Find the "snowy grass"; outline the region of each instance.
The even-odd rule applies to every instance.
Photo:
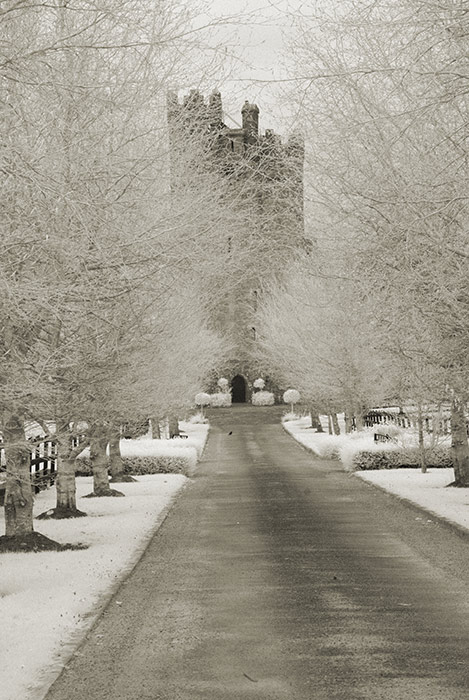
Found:
[[[410,430],[403,430],[395,426],[381,426],[372,427],[356,432],[345,434],[343,418],[339,415],[339,424],[341,428],[341,435],[330,435],[326,432],[318,433],[311,428],[311,421],[309,415],[295,420],[283,420],[284,428],[301,444],[321,458],[327,458],[340,459],[345,469],[354,470],[354,456],[363,451],[372,452],[388,452],[394,450],[414,448],[418,445],[418,436],[416,431]],[[374,432],[383,432],[392,434],[394,440],[389,442],[374,442]],[[437,444],[441,446],[448,445],[450,440],[449,436],[444,436]],[[426,446],[430,448],[432,441],[432,436],[426,436]],[[325,417],[321,415],[321,425],[325,422]]]
[[[326,432],[318,433],[311,428],[311,421],[309,415],[295,420],[283,421],[284,428],[301,444],[321,458],[339,458],[340,449],[348,444],[349,440],[349,436],[345,435],[330,435]],[[321,416],[321,418],[321,424],[323,421]]]
[[[356,476],[410,501],[422,507],[437,517],[442,517],[465,528],[469,529],[469,488],[446,488],[446,486],[454,480],[454,469],[429,469],[426,474],[417,469],[392,469],[388,470],[369,471],[363,472],[359,471],[355,472]]]
[[[36,522],[35,528],[43,534],[62,543],[87,544],[89,549],[76,551],[6,554],[1,554],[0,615],[2,630],[0,645],[1,668],[0,673],[1,700],[25,700],[44,683],[51,683],[54,667],[58,671],[74,648],[70,647],[91,623],[90,615],[94,615],[116,585],[135,563],[175,495],[188,481],[183,475],[140,475],[137,482],[118,484],[127,498],[108,498],[82,499],[92,488],[92,477],[77,478],[77,506],[89,515],[85,518]],[[48,489],[37,496],[34,509],[36,515],[55,506],[55,489]],[[0,527],[4,529],[2,508]]]
[[[450,468],[429,469],[426,474],[417,469],[401,468],[371,471],[354,471],[356,476],[385,490],[418,505],[429,513],[429,517],[417,516],[417,520],[431,520],[431,516],[443,518],[469,530],[469,488],[446,488],[454,479],[454,470]],[[336,457],[342,460],[344,466],[350,465],[354,454],[361,449],[371,449],[389,449],[389,444],[375,445],[373,441],[374,428],[363,433],[354,433],[347,435],[332,436],[312,431],[309,416],[284,423],[284,428],[298,441],[319,457],[329,457],[335,453]]]
[[[28,554],[1,554],[2,573],[0,584],[0,618],[3,624],[0,645],[0,700],[26,700],[38,697],[38,692],[48,686],[66,661],[80,637],[89,626],[94,616],[119,582],[138,560],[149,539],[156,529],[175,495],[188,481],[185,476],[178,474],[139,475],[136,482],[119,484],[118,489],[126,494],[126,498],[107,498],[83,499],[84,495],[92,491],[92,477],[77,478],[77,507],[89,515],[85,518],[56,521],[36,521],[35,528],[42,534],[62,543],[85,544],[90,546],[85,550]],[[180,427],[189,437],[170,440],[152,440],[145,437],[138,440],[122,440],[122,454],[159,455],[189,454],[194,464],[203,452],[210,427],[206,424],[180,422]],[[38,493],[33,510],[35,515],[55,507],[55,488]],[[0,509],[0,531],[4,533],[4,512]]]

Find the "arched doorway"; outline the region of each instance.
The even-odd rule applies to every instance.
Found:
[[[243,376],[238,374],[232,378],[231,382],[232,398],[233,403],[246,403],[246,381]]]

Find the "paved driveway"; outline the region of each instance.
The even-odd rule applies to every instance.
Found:
[[[468,540],[389,496],[341,470],[338,463],[316,459],[297,446],[278,424],[280,410],[241,406],[214,412],[208,446],[194,482],[185,490],[134,571],[113,600],[72,663],[51,690],[47,700],[305,700],[460,700],[469,698],[469,571]]]

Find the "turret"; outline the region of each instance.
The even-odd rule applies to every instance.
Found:
[[[209,98],[209,114],[210,122],[215,125],[221,124],[223,121],[223,115],[221,94],[218,90],[214,90]]]
[[[252,104],[247,101],[246,100],[241,111],[242,115],[242,126],[246,133],[246,137],[247,143],[254,143],[257,141],[259,129],[259,109],[256,104]]]

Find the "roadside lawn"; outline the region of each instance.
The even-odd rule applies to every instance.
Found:
[[[83,544],[88,548],[74,551],[1,554],[0,603],[1,636],[0,641],[0,700],[38,700],[43,697],[93,622],[126,576],[137,563],[149,541],[163,521],[175,497],[190,480],[181,474],[152,474],[137,476],[135,483],[120,483],[115,487],[125,494],[126,498],[82,498],[92,490],[92,477],[77,477],[77,507],[89,516],[76,519],[35,521],[35,530],[60,543]],[[207,438],[208,426],[185,424],[181,425],[189,436],[187,440],[153,440],[155,453],[164,450],[188,450],[200,456]],[[36,495],[34,510],[36,516],[55,506],[55,488],[50,488]],[[0,533],[4,534],[4,510],[0,508]],[[145,444],[147,454],[150,448]]]
[[[447,487],[454,479],[453,469],[444,468],[430,469],[424,474],[418,469],[400,469],[353,471],[356,476],[425,509],[429,513],[428,520],[432,516],[442,518],[469,530],[469,489]],[[311,422],[309,416],[293,420],[282,421],[284,428],[292,437],[318,457],[341,459],[345,470],[350,463],[350,455],[359,447],[368,448],[373,444],[372,431],[362,435],[355,433],[349,435],[343,434],[336,436],[325,433],[317,433],[311,429]]]

